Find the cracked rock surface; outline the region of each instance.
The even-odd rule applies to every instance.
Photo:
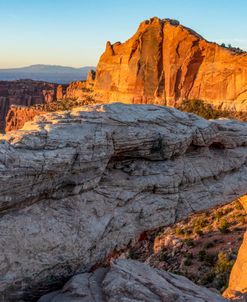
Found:
[[[173,108],[162,107],[151,105],[134,105],[113,104],[80,107],[68,112],[51,113],[38,117],[32,122],[26,123],[22,130],[10,132],[0,138],[0,293],[4,301],[33,301],[54,287],[59,287],[70,277],[76,274],[88,271],[114,252],[123,249],[140,235],[144,231],[161,226],[170,225],[194,212],[201,211],[229,202],[247,193],[247,124],[231,120],[207,121],[192,114],[183,113]]]
[[[61,291],[57,291],[46,295],[39,299],[39,302],[89,302],[93,301],[98,302],[127,302],[125,301],[160,302],[222,302],[227,300],[206,288],[196,285],[185,277],[173,274],[165,271],[152,268],[146,264],[131,260],[118,260],[111,263],[111,267],[104,269],[98,269],[93,273],[85,273],[77,275],[70,279],[65,285]]]

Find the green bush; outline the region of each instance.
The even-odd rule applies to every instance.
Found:
[[[195,231],[193,232],[199,236],[202,236],[203,234],[203,232],[201,228],[202,227],[196,226],[193,231]]]
[[[208,272],[202,275],[201,280],[200,278],[200,283],[201,285],[205,285],[209,284],[213,282],[215,277],[215,272],[213,271],[209,271],[211,272]]]
[[[185,234],[184,228],[183,230],[181,227],[177,227],[175,231],[175,232],[177,236],[181,236]]]
[[[218,258],[215,267],[214,271],[215,273],[215,284],[216,288],[222,292],[225,290],[228,284],[230,272],[231,272],[233,264],[234,263],[233,260],[230,260],[226,253],[222,252],[221,251],[218,255]]]
[[[187,238],[189,239],[185,239],[184,242],[188,247],[194,247],[195,245],[194,240],[191,238]]]
[[[226,114],[221,112],[220,112],[212,107],[211,105],[207,104],[200,100],[185,100],[178,109],[187,112],[194,113],[206,119],[215,119],[221,117],[223,117],[221,116]]]
[[[205,242],[204,248],[207,249],[211,248],[215,246],[215,243],[211,241],[206,243]]]
[[[233,265],[233,260],[230,260],[226,253],[222,252],[221,251],[218,255],[218,257],[215,268],[215,272],[216,274],[225,273],[230,273],[231,270]]]
[[[219,221],[221,217],[222,218],[224,215],[224,214],[223,210],[217,210],[214,216],[215,216],[215,219]]]
[[[244,209],[243,205],[238,201],[240,200],[237,200],[235,206],[235,208],[238,210],[242,210],[240,211],[244,210]]]
[[[220,222],[219,226],[218,228],[221,233],[227,233],[229,232],[229,228],[230,224],[228,223],[226,219],[222,219]]]

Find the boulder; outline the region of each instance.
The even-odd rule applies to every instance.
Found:
[[[228,301],[218,294],[200,286],[196,285],[185,277],[173,274],[165,271],[152,268],[146,264],[131,260],[118,260],[111,263],[110,268],[98,269],[94,272],[77,275],[67,282],[61,291],[54,292],[42,297],[38,302],[89,302],[93,301],[98,302],[123,302],[127,301],[158,302],[221,302]]]
[[[0,295],[7,301],[32,301],[53,288],[60,287],[70,276],[87,271],[103,262],[113,254],[124,249],[140,236],[144,231],[172,224],[193,213],[206,210],[231,201],[247,193],[247,124],[238,121],[224,120],[207,121],[195,115],[181,112],[173,108],[150,105],[134,105],[113,104],[86,106],[63,112],[57,112],[36,116],[33,121],[25,124],[22,130],[14,131],[0,137]]]

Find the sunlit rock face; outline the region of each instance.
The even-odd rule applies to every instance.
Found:
[[[112,253],[123,249],[147,230],[172,224],[192,213],[205,210],[231,201],[247,193],[247,123],[227,120],[207,121],[192,114],[184,113],[172,108],[149,105],[134,105],[113,104],[80,107],[68,112],[57,112],[35,117],[33,122],[26,123],[22,129],[0,137],[0,296],[7,301],[34,300],[75,274],[84,272],[101,263]]]
[[[233,299],[242,298],[241,302],[242,301],[246,301],[247,299],[247,233],[246,231],[243,242],[238,253],[237,259],[235,263],[231,272],[229,283],[228,289],[224,292],[224,296],[228,298]],[[245,196],[239,199],[247,213],[247,196]],[[243,299],[245,298],[246,300]]]
[[[127,103],[155,103],[173,106],[185,99],[200,99],[212,104],[216,107],[225,110],[247,111],[247,54],[237,54],[214,43],[210,43],[192,30],[181,25],[177,21],[164,19],[153,18],[141,23],[136,33],[124,43],[118,42],[114,44],[107,42],[106,49],[102,55],[98,64],[95,83],[95,99],[99,101],[112,102],[120,100]]]
[[[27,122],[33,120],[36,115],[39,115],[45,112],[38,108],[39,107],[31,106],[32,107],[24,106],[20,106],[12,105],[10,108],[6,117],[5,125],[5,131],[8,132],[14,130],[21,129],[24,125]]]

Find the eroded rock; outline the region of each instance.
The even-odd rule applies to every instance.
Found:
[[[195,32],[173,20],[153,18],[141,23],[136,33],[124,43],[117,42],[113,44],[107,42],[106,48],[98,63],[94,91],[94,96],[97,101],[112,102],[120,100],[127,103],[153,103],[174,106],[180,104],[182,100],[195,99],[202,100],[222,110],[247,111],[247,53],[239,54],[215,43],[208,42]]]
[[[118,260],[111,263],[110,269],[99,269],[92,273],[86,273],[75,276],[64,286],[62,290],[47,295],[41,298],[38,302],[89,302],[93,301],[98,302],[122,302],[126,301],[161,302],[171,302],[175,301],[180,302],[222,302],[227,300],[208,289],[196,285],[184,277],[160,270],[152,268],[145,264],[132,260]]]
[[[171,108],[148,105],[135,105],[113,104],[80,107],[68,112],[57,112],[35,117],[34,121],[25,124],[22,130],[11,132],[0,138],[0,209],[1,213],[0,226],[0,293],[8,301],[15,301],[21,298],[28,302],[49,291],[52,286],[57,287],[75,274],[87,271],[115,251],[121,250],[133,241],[145,230],[167,225],[186,217],[191,213],[204,210],[233,200],[247,193],[247,123],[226,120],[216,121],[207,121],[192,114],[187,114]]]

